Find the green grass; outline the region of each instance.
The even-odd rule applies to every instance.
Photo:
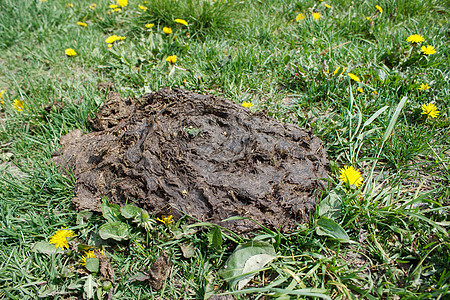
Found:
[[[250,236],[238,236],[222,230],[223,244],[210,243],[212,229],[206,226],[179,234],[184,222],[168,228],[159,223],[149,236],[136,228],[130,241],[104,246],[116,272],[113,297],[127,299],[202,299],[213,289],[217,293],[233,293],[242,299],[258,299],[265,295],[287,299],[315,298],[306,293],[340,299],[446,299],[450,293],[450,240],[448,236],[450,191],[449,78],[449,9],[445,2],[434,0],[361,1],[225,0],[129,2],[122,12],[111,12],[110,2],[99,2],[94,10],[89,9],[90,1],[74,1],[71,8],[63,0],[25,1],[2,0],[0,4],[0,90],[5,90],[0,116],[0,298],[20,299],[81,297],[87,275],[77,272],[80,253],[50,255],[33,252],[32,245],[46,240],[64,225],[77,232],[80,241],[87,244],[105,221],[98,213],[81,225],[72,204],[74,180],[60,175],[51,161],[52,153],[59,149],[60,137],[74,129],[90,131],[88,119],[103,103],[105,95],[96,89],[99,82],[111,81],[123,97],[136,97],[167,86],[220,95],[238,103],[251,101],[253,111],[263,111],[277,119],[311,129],[324,140],[331,163],[329,186],[321,195],[321,210],[326,202],[337,210],[327,214],[346,231],[352,243],[344,243],[318,233],[319,211],[296,231],[284,234],[264,229]],[[255,276],[246,289],[234,291],[218,274],[236,246],[250,240],[262,240],[273,244],[278,257]],[[172,263],[170,276],[161,291],[153,291],[148,284],[128,281],[164,252]],[[339,182],[339,168],[351,164],[363,173],[364,184],[352,190]],[[433,45],[438,53],[427,56],[405,41],[411,33],[425,36],[424,45]],[[435,103],[440,112],[437,118],[422,116],[422,104]],[[346,75],[332,75],[337,66],[360,77],[360,82],[351,81]],[[108,49],[105,39],[113,33],[127,38]],[[192,257],[184,258],[180,245],[192,244]],[[12,108],[15,98],[26,103],[23,112]],[[165,61],[168,55],[177,55],[176,69]],[[189,23],[188,27],[175,23],[174,18],[183,18]],[[73,48],[78,54],[67,58],[65,48]],[[312,10],[321,12],[321,20],[312,20]],[[164,26],[173,28],[172,36],[161,33]],[[418,90],[422,82],[431,85],[428,91]],[[305,13],[306,20],[295,21],[297,13]],[[397,106],[404,97],[408,98],[403,108]],[[148,23],[156,24],[150,31],[143,26]],[[78,21],[87,22],[87,28],[76,25]],[[139,3],[149,8],[145,12],[138,8]],[[374,5],[384,8],[381,15]],[[93,278],[101,285],[100,275]]]

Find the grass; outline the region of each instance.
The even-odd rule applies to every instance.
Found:
[[[0,6],[0,90],[6,90],[1,107],[0,136],[0,297],[15,299],[86,297],[87,271],[77,273],[79,254],[37,254],[31,246],[46,240],[64,225],[77,232],[80,241],[87,244],[105,221],[98,213],[81,223],[72,205],[74,179],[61,176],[51,162],[52,153],[59,149],[60,137],[75,129],[90,131],[88,120],[103,103],[105,95],[96,88],[99,82],[111,81],[123,97],[134,97],[167,86],[220,95],[238,103],[253,102],[253,111],[263,111],[277,119],[311,129],[324,140],[330,160],[329,188],[322,192],[320,208],[307,224],[299,224],[297,231],[283,234],[263,228],[252,236],[237,236],[222,229],[219,243],[216,231],[207,226],[187,228],[184,221],[172,226],[156,225],[148,238],[141,230],[134,230],[130,241],[104,247],[115,269],[114,298],[133,299],[201,299],[215,293],[231,293],[238,297],[259,299],[266,295],[283,299],[299,299],[319,297],[338,299],[446,299],[450,293],[450,241],[448,235],[450,190],[449,79],[448,6],[437,0],[356,1],[342,0],[328,1],[258,0],[240,1],[131,1],[119,12],[112,12],[108,2],[99,2],[94,10],[90,9],[91,2],[82,0],[69,7],[63,0],[33,1],[2,0]],[[276,251],[276,257],[243,290],[234,290],[218,275],[237,245],[252,240],[269,241]],[[162,253],[166,253],[172,264],[170,276],[160,291],[154,291],[146,282],[129,282],[143,266],[149,266]],[[350,188],[339,182],[339,169],[345,165],[352,165],[363,173],[364,182],[360,188]],[[328,216],[342,228],[352,242],[342,242],[320,232],[322,215]],[[434,103],[440,112],[437,118],[428,118],[420,112],[424,103]],[[411,33],[425,36],[425,42],[416,47],[405,40]],[[127,38],[108,49],[105,39],[113,33]],[[420,54],[420,45],[433,45],[438,53],[433,55]],[[13,103],[16,98],[26,103],[23,111],[14,110]],[[168,55],[178,55],[175,67],[165,61]],[[68,58],[64,53],[65,48],[74,48],[78,55]],[[174,22],[174,18],[183,18],[189,23],[187,27]],[[346,71],[357,75],[362,81],[349,80]],[[161,33],[164,26],[172,27],[173,35]],[[187,245],[192,252],[188,259],[181,249]],[[313,9],[321,13],[321,20],[312,19]],[[337,67],[346,67],[344,74],[332,74]],[[100,285],[104,280],[94,273],[93,282]],[[430,90],[418,90],[422,83],[430,84]],[[305,14],[305,20],[295,21],[298,13]],[[108,293],[99,288],[94,297]],[[87,28],[76,25],[78,21],[87,22]],[[144,28],[147,23],[155,24],[152,29]],[[148,7],[144,12],[137,4]],[[375,5],[384,8],[380,14]],[[406,97],[404,106],[399,104]]]

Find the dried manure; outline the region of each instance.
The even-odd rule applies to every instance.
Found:
[[[84,134],[77,130],[61,138],[62,149],[54,155],[54,161],[60,166],[71,169],[76,179],[74,204],[80,209],[100,211],[101,198],[106,195],[111,202],[119,204],[132,203],[157,215],[171,214],[178,218],[186,214],[200,221],[215,223],[238,232],[254,230],[259,226],[248,220],[221,221],[233,216],[249,217],[270,228],[279,228],[283,231],[295,229],[296,223],[307,221],[310,214],[314,212],[316,191],[324,187],[320,179],[328,175],[328,159],[321,140],[310,132],[251,111],[230,101],[211,95],[203,95],[180,89],[163,89],[138,99],[123,99],[115,92],[110,92],[107,101],[91,122],[94,132]]]

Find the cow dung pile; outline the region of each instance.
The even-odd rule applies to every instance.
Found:
[[[122,205],[129,202],[157,216],[172,214],[175,219],[188,214],[195,221],[215,223],[239,233],[255,230],[260,226],[247,219],[222,221],[233,216],[248,217],[269,228],[277,228],[284,232],[294,229],[298,223],[305,222],[315,209],[317,191],[324,188],[322,178],[326,178],[329,169],[327,156],[320,139],[309,132],[291,124],[282,123],[261,113],[255,113],[228,100],[216,96],[199,94],[180,89],[169,89],[165,88],[137,99],[122,99],[117,92],[110,92],[105,103],[91,121],[93,132],[84,134],[78,129],[61,138],[62,149],[54,153],[54,162],[64,170],[71,170],[76,180],[74,203],[78,209],[99,211],[102,197],[107,196],[110,202]]]

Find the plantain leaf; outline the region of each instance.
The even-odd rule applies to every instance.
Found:
[[[115,222],[109,222],[102,225],[99,229],[99,234],[101,238],[105,240],[110,238],[115,240],[118,241],[128,240],[129,238],[129,226],[122,222],[119,221]]]
[[[251,280],[254,275],[266,265],[276,258],[276,254],[272,245],[268,243],[260,241],[255,242],[249,242],[238,246],[227,261],[223,269],[218,274],[229,283],[232,289],[241,289]]]
[[[352,242],[346,232],[341,226],[331,219],[323,216],[317,221],[316,234],[321,235],[329,236],[341,242]]]

